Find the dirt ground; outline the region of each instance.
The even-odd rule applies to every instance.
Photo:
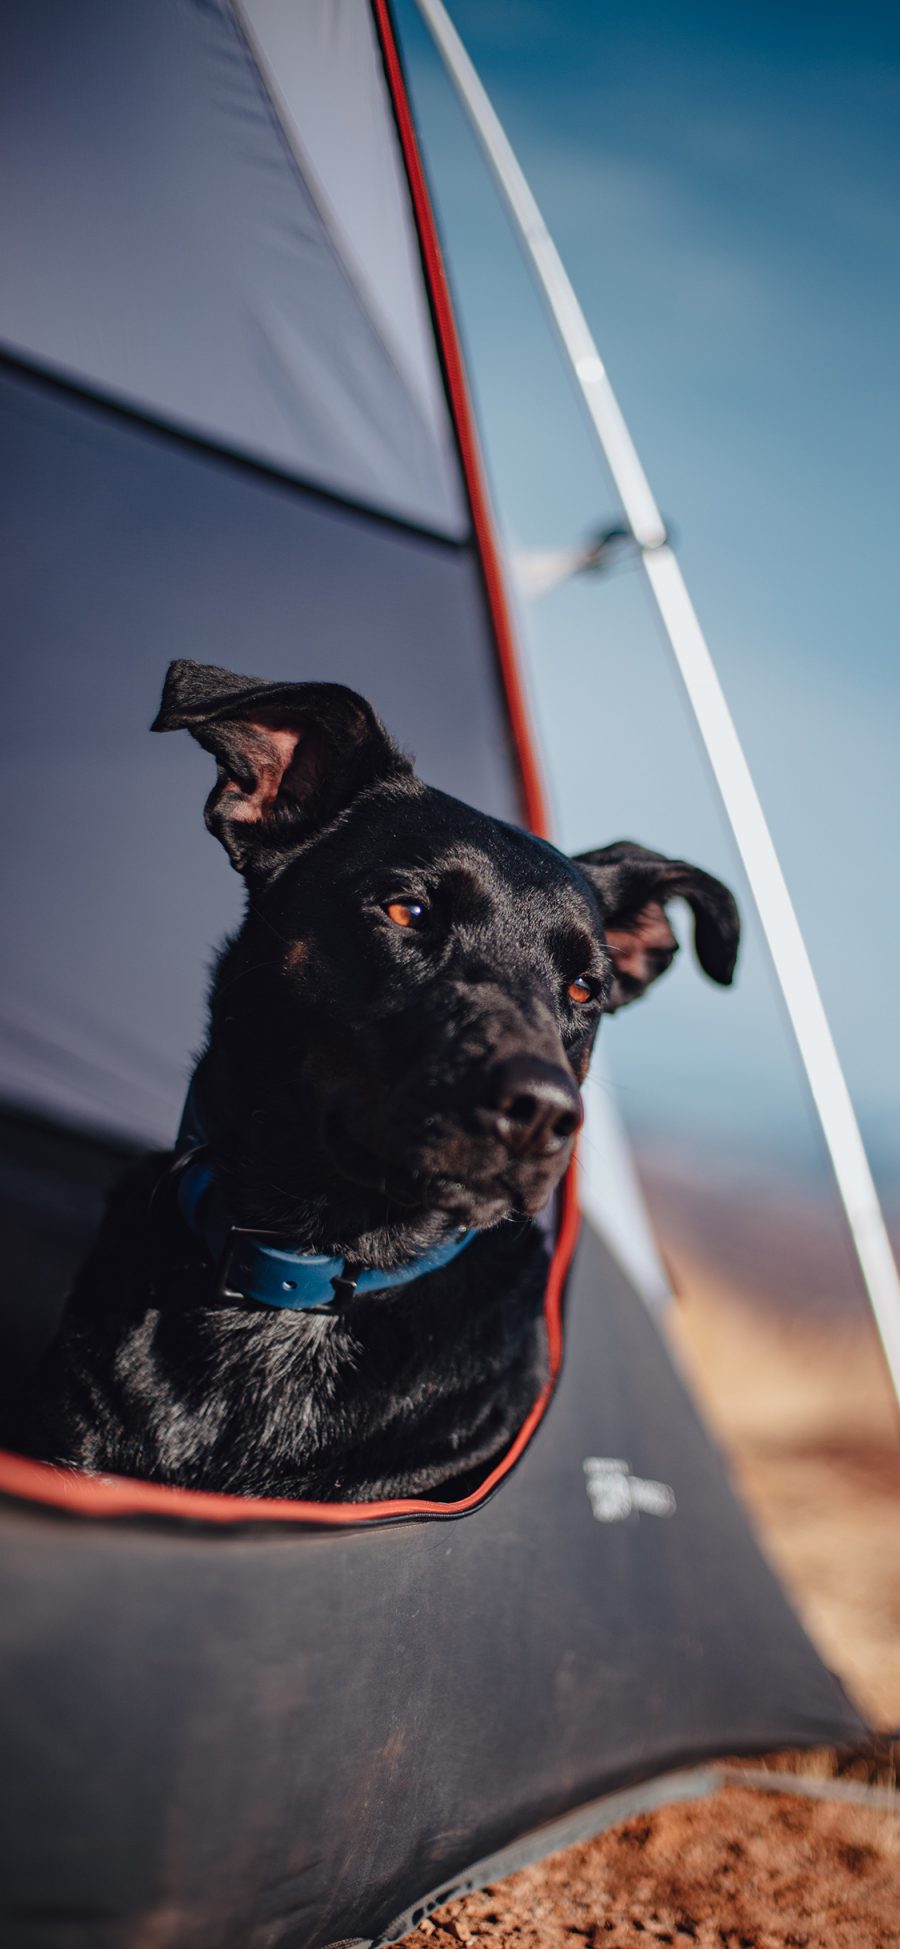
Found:
[[[840,1673],[873,1724],[887,1730],[900,1726],[900,1429],[873,1332],[862,1315],[808,1309],[788,1319],[748,1285],[671,1235],[664,1241],[680,1297],[669,1328],[673,1347],[733,1468],[766,1547],[824,1657]],[[607,1834],[438,1911],[407,1940],[411,1949],[447,1949],[463,1941],[500,1949],[622,1949],[662,1943],[697,1949],[900,1949],[900,1806],[890,1811],[729,1787],[717,1796],[634,1818]],[[815,1755],[770,1762],[825,1776],[834,1769],[831,1755]],[[893,1769],[889,1761],[877,1777],[889,1783]]]
[[[533,1949],[648,1949],[657,1944],[677,1944],[679,1949],[898,1949],[900,1860],[893,1817],[729,1788],[710,1801],[693,1802],[625,1823],[612,1832],[442,1910],[407,1939],[413,1949],[451,1949],[460,1942]]]

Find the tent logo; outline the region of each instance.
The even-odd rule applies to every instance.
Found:
[[[676,1510],[676,1498],[670,1486],[659,1481],[642,1479],[631,1474],[629,1464],[622,1459],[589,1457],[583,1461],[586,1488],[593,1515],[597,1521],[607,1523],[623,1521],[633,1514],[650,1514],[660,1517],[672,1516]]]

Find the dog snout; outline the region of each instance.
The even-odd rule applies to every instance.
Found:
[[[581,1099],[574,1079],[561,1068],[538,1058],[522,1056],[501,1061],[489,1073],[489,1090],[483,1114],[493,1133],[513,1157],[551,1157],[559,1153],[580,1127],[583,1115]]]

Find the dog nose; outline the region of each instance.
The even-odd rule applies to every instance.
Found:
[[[490,1073],[490,1104],[494,1133],[514,1156],[549,1157],[559,1152],[580,1126],[583,1115],[581,1100],[575,1081],[561,1068],[536,1058],[516,1057],[500,1063]]]

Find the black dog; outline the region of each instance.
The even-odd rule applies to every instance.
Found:
[[[205,819],[247,882],[247,917],[220,957],[212,989],[210,1036],[193,1084],[189,1123],[199,1150],[149,1159],[120,1188],[12,1435],[16,1446],[60,1464],[242,1494],[344,1500],[468,1495],[508,1447],[543,1383],[546,1246],[535,1222],[565,1170],[582,1113],[579,1092],[601,1016],[638,997],[677,951],[663,903],[682,895],[693,909],[697,958],[713,981],[730,983],[740,930],[733,898],[715,878],[624,841],[571,862],[550,846],[423,785],[364,699],[337,684],[267,683],[186,661],[171,666],[155,730],[186,728],[218,761]]]

